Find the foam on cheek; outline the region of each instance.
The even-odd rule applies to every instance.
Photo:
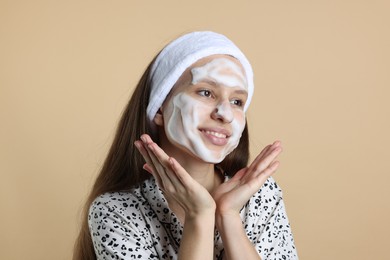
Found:
[[[243,73],[239,65],[230,60],[226,58],[218,58],[211,61],[203,66],[193,68],[191,71],[193,77],[192,84],[197,84],[203,80],[211,78],[221,85],[231,87],[241,87],[247,90],[247,83],[246,78]]]
[[[210,115],[208,113],[212,111],[213,107],[205,104],[202,102],[184,93],[180,93],[174,97],[172,101],[173,106],[172,113],[166,124],[166,132],[168,139],[172,142],[183,146],[204,161],[212,163],[220,163],[226,156],[228,154],[236,148],[238,144],[245,125],[245,115],[242,116],[243,120],[236,119],[231,123],[232,135],[229,139],[228,144],[218,150],[214,151],[207,147],[206,143],[202,138],[202,132],[200,132],[198,128],[203,115],[203,120],[207,119]]]
[[[189,150],[200,158],[206,161],[211,158],[211,153],[203,143],[199,134],[200,133],[197,127],[199,124],[200,115],[199,114],[202,104],[198,102],[194,99],[183,93],[180,93],[174,97],[172,101],[173,105],[173,110],[172,115],[168,120],[166,132],[168,137],[170,140],[183,146]]]
[[[242,120],[236,120],[232,121],[231,125],[232,129],[232,136],[230,136],[230,142],[232,143],[232,147],[231,148],[228,152],[227,154],[231,152],[238,146],[240,138],[241,138],[243,130],[244,130],[245,126],[245,115],[243,115]]]

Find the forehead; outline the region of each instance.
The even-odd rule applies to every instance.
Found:
[[[244,72],[244,70],[240,62],[235,58],[229,55],[212,55],[201,59],[192,64],[186,71],[190,71],[192,69],[197,67],[201,67],[209,63],[214,60],[223,58],[229,60],[239,66],[242,71],[243,74]]]
[[[185,84],[189,84],[192,80],[192,76],[191,70],[195,68],[202,67],[216,59],[222,59],[220,58],[226,59],[232,62],[239,67],[240,70],[242,74],[245,78],[245,71],[241,63],[235,58],[229,55],[217,54],[218,55],[213,55],[205,57],[199,60],[194,63],[183,72],[183,73],[176,83],[174,87],[175,88],[181,85]]]

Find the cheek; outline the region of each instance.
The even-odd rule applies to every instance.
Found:
[[[202,102],[193,98],[190,96],[183,93],[180,93],[171,100],[173,101],[168,103],[164,110],[164,120],[166,124],[171,125],[182,126],[185,128],[190,128],[194,127],[200,123],[205,117],[209,112],[211,108]],[[172,131],[175,129],[171,129]]]
[[[233,122],[232,123],[233,136],[231,141],[234,142],[238,142],[240,138],[245,127],[246,120],[245,115],[243,112],[240,112],[235,114],[235,118]]]
[[[242,111],[237,111],[235,114],[235,120],[237,124],[238,125],[242,127],[242,129],[244,129],[246,120],[245,120],[246,118],[245,113]]]
[[[182,105],[181,111],[183,119],[184,121],[184,117],[190,124],[197,124],[206,119],[210,117],[210,114],[213,108],[209,105],[205,103],[193,98],[189,96],[188,95]]]
[[[210,118],[210,115],[212,111],[212,109],[211,107],[201,103],[200,101],[198,104],[197,104],[192,108],[193,112],[193,117],[200,121],[205,120]]]

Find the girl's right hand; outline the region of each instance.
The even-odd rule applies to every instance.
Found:
[[[158,185],[168,199],[172,199],[185,211],[185,218],[206,214],[213,214],[214,216],[216,206],[215,201],[206,189],[191,177],[185,169],[173,158],[168,156],[157,144],[153,142],[149,135],[145,134],[141,136],[141,140],[135,142],[136,146],[144,158],[146,162],[144,169],[153,175]]]

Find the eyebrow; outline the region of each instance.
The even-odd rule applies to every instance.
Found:
[[[233,91],[238,94],[241,94],[248,95],[248,92],[245,90],[240,90],[242,89],[238,90]]]
[[[202,79],[198,82],[201,82],[209,84],[213,86],[217,87],[220,85],[217,82],[211,79]],[[239,94],[245,94],[249,93],[245,90],[238,90],[234,91],[237,92]],[[237,86],[235,87],[239,87],[241,86]]]
[[[198,81],[200,82],[207,83],[216,87],[218,85],[217,82],[211,79],[202,79]]]
[[[206,83],[211,85],[211,86],[215,88],[219,87],[219,84],[215,81],[211,79],[203,79],[198,82],[201,82]],[[248,91],[242,89],[238,89],[234,91],[236,94],[240,94],[248,96]],[[191,85],[193,85],[192,83]]]

